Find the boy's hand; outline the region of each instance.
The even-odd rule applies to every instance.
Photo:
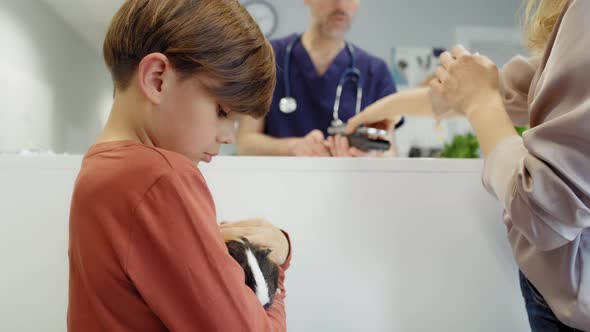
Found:
[[[220,228],[223,237],[225,241],[238,239],[241,237],[245,237],[252,243],[263,247],[270,248],[272,251],[268,257],[280,266],[284,263],[289,253],[290,248],[288,240],[282,231],[267,221],[262,219],[253,219],[237,222],[222,222]]]

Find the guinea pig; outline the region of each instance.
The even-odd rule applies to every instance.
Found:
[[[272,250],[258,246],[251,243],[244,237],[239,240],[232,240],[226,241],[226,245],[230,254],[240,265],[244,271],[245,277],[245,284],[253,291],[264,308],[268,309],[272,304],[274,297],[280,290],[278,287],[279,271],[277,264],[270,260],[269,255]]]

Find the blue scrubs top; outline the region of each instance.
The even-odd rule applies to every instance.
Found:
[[[323,76],[319,75],[308,53],[300,41],[294,47],[291,54],[290,75],[291,96],[297,100],[297,110],[289,114],[282,113],[279,108],[279,102],[285,95],[284,69],[286,48],[297,39],[299,35],[292,35],[283,39],[273,40],[271,43],[275,51],[277,66],[277,83],[270,111],[266,117],[264,131],[267,135],[279,138],[302,137],[315,129],[319,129],[327,136],[327,130],[333,119],[333,108],[337,89],[342,73],[351,66],[351,56],[345,47],[336,57]],[[363,95],[361,103],[361,110],[378,100],[397,91],[386,63],[353,45],[354,50],[357,60],[357,66],[361,73],[363,82]],[[355,115],[356,101],[356,84],[349,78],[344,85],[339,114],[340,119],[345,122]]]

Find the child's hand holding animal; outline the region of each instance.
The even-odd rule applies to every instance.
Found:
[[[262,219],[253,219],[237,222],[221,222],[220,228],[225,242],[243,237],[247,238],[250,242],[259,246],[271,249],[272,251],[269,256],[272,261],[281,266],[285,261],[290,251],[289,243],[282,231],[267,221]]]

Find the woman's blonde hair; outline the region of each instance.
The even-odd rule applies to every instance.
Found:
[[[535,52],[542,52],[545,48],[558,20],[563,8],[568,2],[570,0],[529,0],[526,4],[524,18],[526,38],[528,47]]]

